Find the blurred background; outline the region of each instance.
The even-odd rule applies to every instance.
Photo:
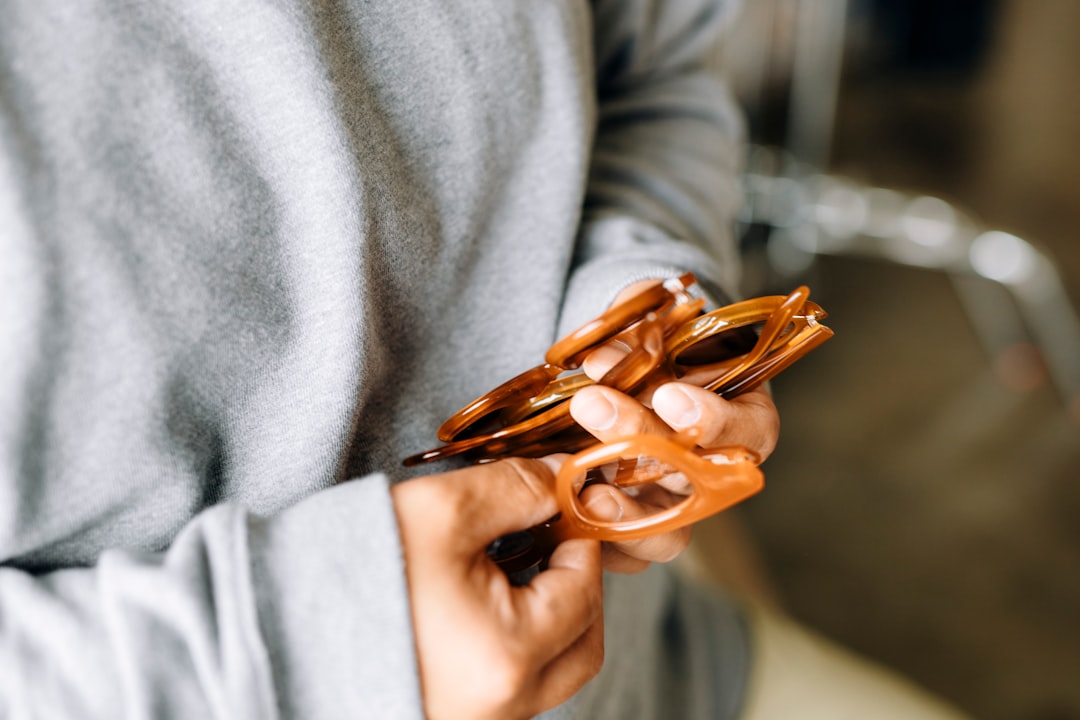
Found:
[[[695,531],[696,555],[745,592],[765,596],[804,624],[914,679],[980,719],[995,720],[1080,720],[1080,243],[1080,5],[1076,0],[758,0],[747,3],[726,54],[735,87],[747,111],[752,142],[745,174],[747,209],[742,221],[748,295],[786,292],[804,283],[828,313],[837,336],[773,382],[784,425],[780,446],[764,467],[768,485],[762,494]],[[740,540],[732,524],[743,527],[765,572],[725,564],[725,547]]]

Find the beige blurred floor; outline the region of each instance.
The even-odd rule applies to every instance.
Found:
[[[837,337],[774,382],[784,424],[781,445],[765,466],[768,487],[737,510],[760,554],[769,578],[750,577],[753,585],[772,585],[787,612],[840,642],[900,670],[975,715],[988,720],[1066,720],[1080,717],[1080,428],[1068,418],[1061,396],[1046,382],[1024,390],[1008,388],[978,341],[948,279],[937,273],[860,259],[822,258],[804,280],[827,311]],[[1057,0],[1034,2],[1006,1],[994,52],[985,73],[974,84],[863,85],[846,90],[839,105],[835,170],[876,184],[934,193],[971,207],[986,223],[1040,243],[1060,262],[1074,304],[1080,303],[1080,65],[1080,2]],[[704,556],[721,557],[730,540],[721,521],[699,527],[694,544]]]

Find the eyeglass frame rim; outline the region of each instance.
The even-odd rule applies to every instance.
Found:
[[[525,370],[468,403],[442,423],[435,434],[441,442],[451,442],[481,419],[502,409],[523,391],[516,388],[520,385],[527,386],[522,379],[530,375],[541,373],[548,377],[547,384],[556,379],[563,372],[579,368],[584,355],[640,322],[641,318],[664,307],[693,301],[688,289],[696,282],[695,274],[688,272],[676,278],[670,278],[643,290],[585,323],[556,341],[545,353],[545,362]]]
[[[439,429],[439,436],[447,445],[405,458],[405,465],[414,465],[479,450],[488,442],[503,444],[514,437],[523,436],[519,441],[510,441],[509,445],[542,443],[543,438],[535,439],[528,436],[541,428],[546,428],[545,435],[561,432],[572,425],[572,420],[567,423],[568,407],[560,411],[568,398],[561,400],[539,414],[487,434],[459,440],[458,436],[481,419],[506,408],[522,391],[511,387],[530,374],[542,373],[549,386],[563,370],[549,363],[544,363],[523,372],[484,394],[447,419]],[[772,377],[832,336],[832,331],[818,321],[828,316],[820,306],[808,299],[809,291],[804,285],[785,296],[778,295],[755,298],[728,305],[691,320],[674,330],[664,344],[665,355],[678,374],[677,357],[695,344],[726,331],[768,320],[776,311],[798,294],[805,295],[803,303],[792,319],[805,319],[808,325],[816,325],[826,335],[784,361],[777,362],[767,374],[749,384],[739,383],[740,378],[754,368],[754,364],[718,385],[715,380],[704,386],[726,397],[737,394],[722,387],[730,383],[739,387],[738,392],[745,392]],[[687,282],[693,282],[693,273],[688,273],[678,278],[652,287],[641,293],[661,295],[655,289],[662,288],[675,300],[680,287],[685,292]],[[726,317],[740,312],[753,313],[747,317],[731,321]],[[761,305],[767,306],[776,304],[763,318]],[[623,329],[599,341],[606,342],[628,328]],[[458,429],[452,436],[444,432],[448,426]],[[609,315],[610,310],[597,318],[594,323]],[[492,406],[483,412],[476,410],[486,405]],[[629,328],[642,322],[639,317]],[[622,309],[624,302],[615,307]]]
[[[555,478],[555,494],[561,513],[559,519],[548,525],[543,532],[555,541],[578,537],[609,541],[621,541],[654,536],[695,523],[704,518],[722,511],[759,492],[764,486],[764,476],[759,467],[760,456],[742,445],[695,450],[668,437],[649,434],[640,434],[617,438],[580,451],[564,462]],[[599,521],[589,518],[583,511],[575,481],[591,468],[616,460],[625,459],[631,450],[638,456],[649,456],[666,463],[685,475],[695,492],[669,507],[643,518],[611,521]],[[736,460],[732,464],[719,465],[704,459],[703,454],[717,455],[728,453],[746,456],[747,460]]]

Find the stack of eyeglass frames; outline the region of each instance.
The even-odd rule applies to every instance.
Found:
[[[492,556],[520,582],[538,571],[553,547],[562,540],[577,536],[610,541],[639,539],[682,527],[725,509],[758,492],[764,484],[757,455],[744,447],[699,448],[693,433],[676,433],[671,437],[638,434],[602,444],[573,421],[568,400],[581,388],[600,383],[648,402],[655,388],[668,381],[692,383],[728,398],[750,390],[772,378],[834,335],[822,322],[827,313],[809,299],[809,289],[801,286],[786,296],[763,296],[703,313],[704,300],[689,293],[696,278],[690,273],[654,286],[613,307],[552,345],[542,362],[474,400],[444,422],[436,434],[444,445],[404,459],[409,466],[460,455],[475,462],[572,452],[555,479],[560,514],[544,525],[500,542]],[[655,504],[656,511],[633,519],[610,521],[591,515],[578,498],[585,485],[605,481],[642,498],[662,480],[666,487],[679,487],[678,501]],[[580,367],[593,350],[612,341],[627,349],[623,359],[595,382]]]

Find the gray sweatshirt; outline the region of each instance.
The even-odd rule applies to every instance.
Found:
[[[729,2],[717,0],[91,0],[5,0],[0,15],[0,718],[382,718],[422,716],[400,547],[388,487],[409,475],[400,459],[432,445],[437,425],[462,404],[538,360],[558,334],[602,310],[628,282],[690,269],[716,291],[732,289],[737,265],[731,239],[739,124],[710,61]],[[608,579],[608,659],[602,675],[554,716],[598,718],[664,715],[662,690],[697,677],[698,670],[672,670],[674,659],[719,652],[730,686],[699,690],[734,707],[745,658],[733,613],[714,615],[720,646],[692,649],[707,631],[670,635],[692,603],[666,571]]]

